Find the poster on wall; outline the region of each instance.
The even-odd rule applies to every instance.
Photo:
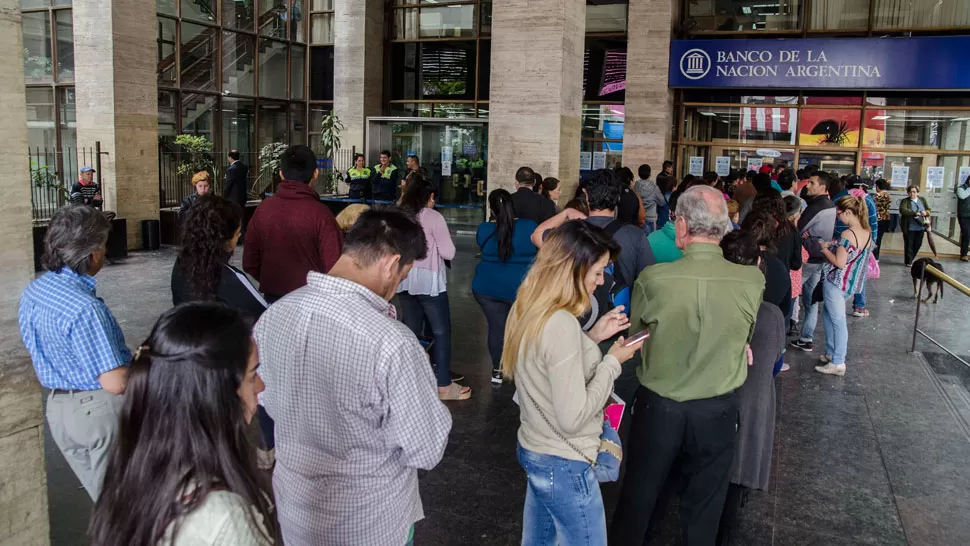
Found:
[[[758,171],[762,167],[763,163],[763,158],[759,157],[749,157],[747,161],[747,171],[753,170]]]
[[[909,182],[909,166],[897,165],[892,166],[891,186],[905,188]]]
[[[927,168],[927,188],[930,189],[934,188],[943,189],[944,183],[945,167],[939,166],[932,166]]]
[[[704,172],[704,158],[701,156],[689,156],[689,174],[696,176],[702,176]]]
[[[591,152],[580,152],[580,167],[579,167],[581,171],[587,171],[591,170],[591,160],[592,156]]]
[[[452,176],[452,161],[448,161],[442,160],[441,165],[442,172],[442,176]]]
[[[602,169],[606,168],[606,152],[593,152],[592,157],[592,169],[595,170]]]
[[[956,181],[956,185],[958,186],[963,184],[967,181],[967,177],[970,176],[970,166],[961,166],[959,169],[959,173]]]
[[[720,176],[730,176],[730,166],[731,158],[728,156],[717,156],[715,159],[715,172]]]

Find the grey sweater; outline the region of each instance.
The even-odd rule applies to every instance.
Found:
[[[649,179],[638,179],[635,184],[634,190],[642,200],[645,213],[645,220],[648,222],[656,222],[658,218],[657,208],[665,205],[666,201],[661,191],[655,182]]]

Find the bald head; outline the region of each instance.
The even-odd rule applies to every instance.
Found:
[[[731,228],[726,203],[722,193],[711,186],[693,186],[682,194],[677,202],[677,215],[676,224],[677,246],[682,249],[693,243],[707,243],[718,244],[723,237]]]

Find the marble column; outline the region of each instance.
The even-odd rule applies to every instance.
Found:
[[[672,127],[675,117],[673,111],[673,91],[667,87],[670,46],[673,27],[679,12],[677,8],[678,0],[630,0],[628,13],[627,84],[625,94],[625,119],[622,163],[636,172],[639,165],[645,163],[651,165],[654,173],[660,173],[662,161],[671,157],[671,145]]]
[[[0,161],[5,167],[5,175],[0,183],[4,197],[0,202],[0,276],[6,286],[0,298],[0,546],[49,545],[49,525],[43,441],[43,416],[41,392],[28,356],[21,340],[17,320],[18,300],[24,288],[33,277],[32,215],[28,155],[25,86],[22,56],[8,53],[23,51],[20,5],[19,0],[0,0],[0,51],[9,52],[0,56],[0,101],[4,105],[0,110]]]
[[[141,220],[159,219],[158,114],[157,81],[156,0],[73,0],[73,17],[77,134],[78,147],[94,147],[96,141],[102,142],[101,177],[106,210],[112,210],[127,220],[128,248],[141,248]]]
[[[490,95],[489,112],[488,189],[504,188],[514,192],[516,170],[522,166],[530,166],[543,175],[557,177],[561,181],[563,200],[568,200],[578,186],[586,4],[584,0],[495,0],[493,4]]]
[[[341,134],[341,147],[345,149],[355,148],[363,154],[365,142],[366,118],[370,116],[380,116],[382,107],[384,40],[384,3],[380,0],[336,0],[334,19],[334,111],[345,127]],[[367,157],[367,165],[377,164],[378,157]]]

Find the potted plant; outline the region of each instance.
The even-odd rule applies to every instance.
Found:
[[[176,170],[177,174],[181,176],[190,176],[200,171],[208,171],[210,175],[214,175],[213,169],[214,165],[212,158],[212,144],[206,137],[186,134],[181,134],[176,136],[175,143],[181,149],[180,158]]]
[[[323,118],[321,125],[320,146],[318,152],[324,164],[321,179],[324,194],[333,194],[337,192],[338,183],[343,180],[342,173],[336,170],[335,157],[341,146],[340,133],[344,128],[343,124],[332,110]]]
[[[280,160],[283,153],[289,147],[285,144],[280,142],[274,142],[263,146],[259,153],[260,174],[254,183],[254,187],[258,187],[259,181],[265,177],[269,179],[268,186],[260,193],[275,192],[278,185],[281,181],[279,174],[280,170]]]

